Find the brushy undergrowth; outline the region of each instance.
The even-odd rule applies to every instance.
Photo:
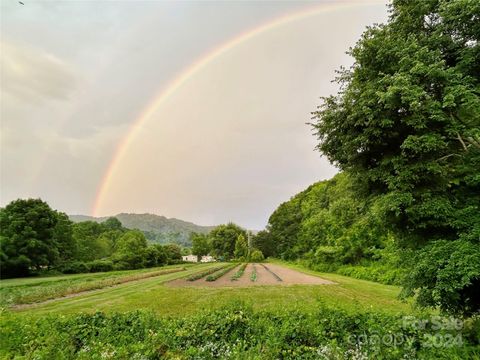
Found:
[[[234,275],[232,275],[231,280],[232,281],[236,281],[242,277],[244,273],[247,266],[247,263],[243,263]]]
[[[401,285],[403,281],[405,274],[407,270],[399,268],[392,268],[388,266],[374,265],[370,266],[343,266],[338,268],[335,272],[341,275],[348,276],[359,279],[373,281],[388,285]]]
[[[424,329],[410,324],[406,325],[401,315],[387,315],[370,312],[353,314],[320,305],[316,312],[293,311],[255,312],[249,307],[239,304],[234,304],[219,310],[205,312],[182,318],[160,317],[152,313],[140,311],[107,315],[103,313],[83,314],[64,316],[53,315],[41,318],[29,318],[10,313],[3,314],[1,330],[1,358],[70,359],[284,359],[470,359],[480,356],[479,339],[480,318],[473,318],[464,324],[460,330],[437,330],[430,325]],[[433,335],[438,340],[461,339],[461,343],[452,342],[440,343],[431,340]]]
[[[215,281],[227,273],[238,265],[239,264],[232,264],[206,277],[206,281],[213,282],[211,281]]]
[[[8,306],[24,304],[29,304],[44,301],[69,295],[77,294],[82,292],[100,289],[107,287],[157,276],[169,274],[186,270],[183,267],[174,268],[145,272],[122,274],[111,274],[107,273],[99,275],[99,277],[86,277],[69,279],[68,277],[54,282],[46,278],[46,284],[40,282],[34,285],[2,286],[0,294],[0,304],[3,306]]]

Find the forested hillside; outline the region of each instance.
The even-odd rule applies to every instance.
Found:
[[[137,229],[142,231],[150,242],[162,244],[175,243],[184,246],[191,246],[190,233],[197,233],[206,234],[215,227],[211,226],[202,226],[189,222],[173,218],[168,218],[153,214],[134,214],[122,213],[114,216],[127,228],[132,229]],[[109,217],[96,217],[81,215],[70,215],[69,217],[73,222],[88,221],[104,222]]]
[[[366,196],[361,193],[362,184],[353,180],[347,173],[339,173],[332,179],[316,183],[279,206],[269,219],[268,231],[260,232],[255,239],[259,247],[264,253],[288,260],[300,260],[312,268],[323,271],[337,271],[341,273],[388,283],[399,283],[404,263],[408,257],[401,259],[401,254],[396,245],[394,232],[385,227],[386,219],[378,197]],[[270,249],[264,249],[265,244],[269,244]]]

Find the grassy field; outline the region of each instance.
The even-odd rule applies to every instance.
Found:
[[[305,285],[279,286],[261,286],[245,288],[212,288],[170,287],[164,284],[168,281],[183,277],[208,268],[218,266],[218,264],[203,264],[190,267],[185,271],[147,278],[85,293],[69,298],[64,298],[16,310],[17,313],[32,315],[41,315],[49,313],[68,314],[83,312],[103,311],[107,312],[124,311],[135,309],[148,309],[162,315],[181,316],[193,313],[203,309],[215,309],[234,303],[242,303],[255,309],[274,310],[280,308],[301,309],[305,311],[312,311],[321,304],[355,312],[360,312],[373,309],[390,314],[408,313],[412,311],[411,305],[397,300],[400,288],[331,274],[320,274],[291,265],[284,264],[293,268],[334,281],[336,285],[309,286]],[[75,281],[89,281],[91,276],[75,277]],[[31,286],[35,286],[42,282],[36,278]],[[64,281],[63,276],[56,281]],[[19,280],[20,284],[26,280]]]

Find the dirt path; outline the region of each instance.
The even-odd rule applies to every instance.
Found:
[[[264,264],[267,268],[278,276],[282,281],[279,280],[261,264],[255,264],[257,275],[257,281],[252,282],[250,278],[253,271],[254,264],[248,264],[242,277],[235,281],[231,281],[231,277],[239,268],[239,266],[235,268],[217,280],[212,282],[208,282],[204,279],[193,281],[187,281],[184,279],[177,279],[166,283],[167,286],[178,287],[243,287],[256,286],[293,285],[297,284],[312,285],[326,285],[335,283],[312,275],[308,275],[298,271],[290,269],[281,265],[271,264]]]

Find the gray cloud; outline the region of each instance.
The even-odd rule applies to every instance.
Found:
[[[28,46],[23,46],[9,42],[3,41],[0,46],[2,55],[0,59],[0,63],[2,83],[1,90],[6,93],[23,101],[28,102],[32,101],[36,102],[42,100],[48,99],[65,100],[69,98],[75,88],[75,71],[69,67],[66,63],[53,55],[38,49]]]

